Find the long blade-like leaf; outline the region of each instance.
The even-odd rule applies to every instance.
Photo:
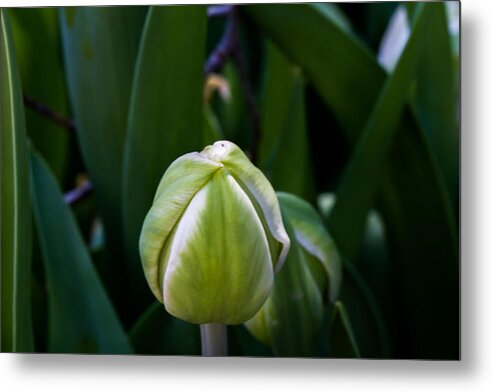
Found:
[[[332,318],[330,326],[330,335],[329,356],[337,358],[360,358],[360,354],[355,337],[349,316],[342,302],[337,301],[334,306]]]
[[[352,141],[356,139],[365,121],[368,117],[384,80],[384,72],[374,60],[368,49],[340,24],[331,9],[315,4],[282,5],[278,4],[263,4],[242,7],[266,33],[290,60],[294,64],[300,65],[308,80],[332,109]],[[353,102],[356,94],[357,101]]]
[[[390,163],[381,174],[383,187],[377,200],[385,221],[394,258],[397,281],[394,294],[401,298],[398,321],[402,333],[397,345],[397,355],[401,357],[442,358],[457,358],[459,346],[459,313],[457,233],[449,200],[439,168],[422,130],[408,111],[404,111],[399,127],[401,132],[391,152]],[[258,5],[243,7],[257,23],[292,61],[302,67],[307,77],[333,112],[353,146],[362,131],[384,83],[385,73],[368,50],[353,36],[342,29],[314,5],[304,4],[300,5]],[[428,3],[427,8],[435,7],[436,3]],[[438,287],[435,282],[447,282]]]
[[[204,84],[203,71],[206,31],[206,6],[188,6],[184,7],[164,6],[151,8],[146,21],[138,58],[133,85],[128,127],[123,184],[123,207],[127,253],[132,259],[135,277],[141,277],[140,283],[144,290],[149,291],[144,281],[138,251],[138,241],[142,223],[146,214],[150,208],[159,180],[171,162],[184,153],[202,149],[203,131],[203,88]]]
[[[267,67],[266,71],[262,110],[262,137],[260,146],[259,165],[268,177],[276,190],[290,192],[312,201],[314,190],[309,149],[309,143],[306,122],[304,95],[304,82],[300,68],[291,65],[273,44],[269,43],[267,49]]]
[[[417,84],[414,104],[416,112],[440,166],[450,195],[456,211],[459,199],[459,135],[457,110],[458,101],[454,81],[454,64],[451,39],[448,27],[444,3],[437,3],[432,8],[432,22],[427,35],[433,39],[427,39],[423,48],[424,52],[420,58],[417,76]]]
[[[37,231],[43,255],[47,282],[49,309],[49,325],[48,348],[50,352],[77,353],[85,352],[106,353],[132,353],[132,348],[93,265],[87,250],[71,213],[64,201],[53,175],[39,156],[33,152],[31,156],[32,189],[34,213]],[[116,267],[115,274],[119,273]]]
[[[430,15],[422,5],[417,16],[411,35],[394,71],[389,77],[375,105],[372,113],[353,153],[337,194],[336,201],[328,221],[328,226],[340,249],[348,258],[353,259],[359,248],[368,212],[373,203],[376,192],[381,179],[380,173],[384,169],[397,129],[397,124],[408,96],[411,83],[415,75],[417,63],[421,49],[425,44],[430,24]]]
[[[60,39],[58,13],[56,8],[26,8],[10,8],[13,35],[16,49],[18,66],[22,82],[23,92],[27,98],[50,109],[63,117],[69,117],[69,107],[65,76],[63,69]],[[29,107],[26,111],[26,130],[33,145],[44,157],[58,178],[63,181],[67,167],[69,142],[74,136],[72,130],[64,128]]]
[[[379,306],[375,300],[373,293],[370,289],[365,281],[354,267],[351,262],[344,259],[343,272],[344,279],[341,292],[338,299],[343,303],[352,323],[352,327],[359,354],[365,358],[371,358],[390,357],[390,351],[389,335]]]
[[[176,318],[167,313],[162,303],[155,301],[140,318],[133,328],[130,334],[135,350],[139,354],[180,355],[200,355],[201,351],[199,327]]]
[[[60,10],[60,14],[65,62],[70,97],[77,127],[77,132],[84,160],[89,171],[105,226],[105,236],[115,259],[121,259],[122,255],[117,253],[121,243],[121,190],[123,154],[127,124],[128,108],[135,62],[141,33],[147,9],[146,7],[69,7]]]
[[[1,342],[1,352],[26,352],[33,351],[30,292],[31,234],[31,214],[29,196],[29,171],[28,154],[21,86],[16,63],[12,37],[6,9],[0,9],[0,69],[1,103],[0,107],[1,163]]]

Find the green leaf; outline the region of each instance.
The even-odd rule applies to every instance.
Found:
[[[394,306],[395,298],[388,294],[392,288],[392,270],[391,261],[389,257],[386,228],[379,213],[374,210],[370,210],[365,223],[365,230],[360,252],[357,258],[350,261],[358,270],[373,293],[384,317],[384,322],[390,332],[393,332],[395,319]],[[335,202],[335,195],[328,193],[323,193],[318,196],[318,205],[322,216],[326,221]]]
[[[329,356],[336,358],[361,358],[349,316],[342,302],[338,301],[334,304],[332,319],[330,325],[330,343]]]
[[[49,327],[48,348],[50,352],[73,353],[132,353],[132,348],[93,265],[85,245],[70,211],[66,205],[53,175],[39,156],[35,152],[31,156],[31,179],[34,214],[45,267],[48,293],[49,313]],[[115,274],[119,273],[116,267]]]
[[[385,222],[391,255],[394,259],[393,268],[394,278],[394,295],[398,298],[397,323],[402,330],[398,341],[400,358],[457,359],[459,355],[459,269],[456,230],[450,217],[448,200],[444,190],[444,181],[438,174],[437,163],[431,159],[430,149],[423,140],[417,140],[408,145],[397,144],[392,154],[392,165],[387,167],[385,177],[392,180],[383,182],[378,205]]]
[[[334,302],[338,297],[342,281],[342,267],[339,253],[337,248],[328,232],[327,232],[319,215],[310,204],[303,200],[290,194],[280,192],[276,192],[283,211],[291,223],[294,229],[296,238],[307,254],[315,258],[319,264],[323,266],[324,274],[328,281],[328,300]]]
[[[288,62],[278,49],[270,42],[267,47],[267,63],[262,104],[262,137],[259,149],[259,166],[269,178],[275,190],[293,193],[308,200],[312,200],[314,196],[314,187],[310,157],[308,132],[307,134],[304,94],[304,81],[300,69]]]
[[[342,30],[350,34],[352,28],[351,27],[349,19],[345,16],[344,12],[340,9],[338,5],[333,3],[314,3],[313,6],[314,7],[327,18],[329,19]]]
[[[58,13],[56,8],[14,8],[9,10],[11,18],[13,35],[16,49],[18,66],[22,82],[23,93],[29,97],[51,109],[61,116],[69,117],[69,109],[65,78],[63,69],[58,20]],[[72,131],[61,127],[49,119],[29,108],[26,111],[26,127],[28,135],[34,146],[45,158],[59,180],[63,181],[68,161],[68,148],[72,135]]]
[[[201,351],[199,326],[185,322],[170,315],[166,312],[164,306],[160,302],[156,302],[150,306],[137,322],[130,333],[131,340],[137,354],[182,355],[200,355]]]
[[[433,21],[428,34],[433,39],[427,39],[422,46],[422,54],[419,59],[416,81],[411,102],[416,117],[419,121],[434,152],[443,174],[447,189],[456,212],[458,203],[458,185],[459,177],[458,162],[459,154],[458,103],[458,94],[455,83],[455,63],[452,45],[452,39],[446,16],[446,4],[441,3],[431,10]],[[408,34],[409,26],[409,20],[415,20],[417,4],[408,2],[404,6],[400,6],[385,34],[385,41],[389,44],[382,46],[379,56],[381,63],[390,63],[392,58],[400,54],[401,48],[393,44],[402,40]]]
[[[212,110],[209,106],[204,106],[204,124],[203,145],[205,146],[213,143],[219,140],[223,140],[222,131],[219,123],[216,116]]]
[[[1,335],[1,352],[26,352],[33,351],[33,337],[32,333],[30,292],[31,278],[31,215],[29,195],[29,177],[28,152],[21,86],[17,68],[7,9],[0,9],[0,46],[1,104],[0,108],[1,148]]]
[[[123,155],[131,87],[139,41],[147,9],[146,7],[69,7],[60,9],[60,20],[66,69],[70,98],[75,118],[82,154],[95,190],[98,204],[105,226],[105,233],[109,248],[116,260],[124,257],[117,251],[121,245],[121,193]]]
[[[394,71],[389,77],[382,90],[361,136],[358,141],[338,190],[335,204],[328,220],[328,226],[340,249],[349,259],[353,259],[357,254],[365,227],[367,214],[374,201],[375,196],[381,177],[380,173],[385,167],[395,136],[403,108],[408,96],[411,83],[415,75],[417,63],[420,51],[428,37],[428,30],[431,23],[431,14],[421,7],[413,27],[411,35]]]
[[[398,321],[401,337],[397,343],[397,356],[410,358],[457,358],[459,350],[459,312],[457,232],[449,200],[439,168],[422,130],[406,109],[399,124],[399,136],[392,149],[389,163],[381,173],[381,188],[377,201],[388,231],[388,238],[395,264],[395,290],[392,294],[401,298]],[[385,80],[385,73],[368,50],[353,36],[345,32],[310,4],[293,5],[257,5],[243,7],[292,62],[301,66],[308,79],[333,112],[353,146],[362,131]],[[426,9],[435,7],[436,3],[426,3]],[[437,287],[435,282],[445,282]]]
[[[423,52],[418,65],[416,90],[414,101],[414,107],[418,118],[433,150],[442,172],[447,188],[456,211],[458,211],[459,197],[459,146],[458,107],[459,103],[454,84],[454,62],[444,3],[438,3],[428,11],[432,13],[432,23],[427,34],[433,39],[427,39],[423,47]]]
[[[384,78],[384,73],[377,64],[368,50],[360,41],[334,21],[336,16],[330,13],[330,9],[312,4],[281,5],[277,4],[244,5],[242,9],[247,12],[292,63],[301,66],[308,82],[312,84],[337,116],[352,140],[359,134],[361,126],[370,113]],[[357,104],[353,101],[356,94]]]
[[[241,87],[238,71],[231,60],[225,63],[222,73],[222,76],[226,78],[229,86],[230,95],[228,99],[222,99],[218,97],[212,101],[219,121],[223,129],[225,139],[233,142],[241,146],[249,145],[249,140],[251,136],[250,124],[247,115],[246,105],[243,91]]]
[[[357,343],[358,352],[362,358],[384,358],[389,357],[389,345],[387,329],[382,317],[380,309],[371,291],[364,280],[350,262],[345,260],[343,267],[343,273],[344,279],[339,300],[343,303],[352,323],[353,334]]]
[[[139,289],[149,291],[144,281],[140,259],[138,255],[138,240],[143,221],[150,207],[160,179],[167,168],[176,158],[185,153],[202,149],[203,133],[203,90],[204,84],[203,71],[206,31],[206,6],[177,7],[173,6],[150,7],[143,32],[133,84],[128,127],[128,136],[126,146],[123,185],[123,200],[124,226],[127,250]]]
[[[272,357],[274,356],[271,348],[261,343],[251,335],[244,325],[236,325],[234,326],[228,326],[228,356],[235,356]]]
[[[296,239],[294,228],[286,209],[282,203],[283,221],[291,242],[291,246],[285,263],[275,277],[273,289],[267,300],[260,311],[250,320],[245,323],[246,326],[257,339],[271,347],[276,355],[292,357],[303,356],[315,356],[314,342],[322,321],[323,305],[322,293],[311,273],[305,253]]]

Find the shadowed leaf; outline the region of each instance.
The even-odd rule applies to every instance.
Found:
[[[1,102],[0,108],[1,148],[1,352],[33,352],[33,341],[31,319],[30,287],[31,283],[31,214],[29,196],[29,173],[28,154],[21,86],[16,63],[12,37],[6,9],[0,9],[0,70]]]
[[[457,232],[442,174],[422,130],[412,115],[405,108],[400,122],[397,140],[390,153],[389,163],[380,172],[382,186],[376,200],[388,230],[388,239],[394,259],[396,284],[394,294],[401,298],[397,320],[402,332],[397,342],[397,356],[409,358],[457,358],[459,346],[459,310]],[[243,8],[294,64],[300,65],[307,78],[333,112],[351,144],[355,145],[382,89],[386,75],[373,56],[356,37],[347,33],[314,6],[309,4],[294,5],[256,5]],[[426,12],[439,5],[433,3],[426,3]],[[437,288],[436,282],[446,282]]]
[[[206,25],[206,6],[177,7],[173,6],[150,7],[146,21],[138,56],[132,91],[125,158],[123,185],[123,200],[124,224],[127,254],[130,259],[136,290],[151,294],[144,280],[138,249],[138,241],[143,221],[151,205],[160,179],[167,168],[176,158],[185,153],[203,149],[203,90],[204,84],[203,71]]]
[[[50,352],[69,353],[132,353],[131,346],[94,267],[71,212],[64,202],[54,176],[37,154],[31,153],[31,173],[34,214],[44,262],[48,291],[49,318],[48,323],[48,348]]]
[[[141,354],[172,355],[200,355],[201,351],[199,327],[176,318],[168,314],[165,310],[164,306],[159,302],[155,302],[141,317],[135,325],[130,333],[131,339],[135,348],[136,353]]]
[[[18,64],[22,82],[23,93],[37,102],[49,108],[64,117],[69,117],[69,108],[65,77],[63,69],[58,20],[58,13],[56,8],[16,8],[10,10],[13,34],[16,50]],[[59,180],[63,181],[67,166],[69,141],[74,137],[71,130],[63,128],[51,120],[30,108],[26,108],[26,127],[29,137],[37,151],[39,151],[47,161]]]
[[[77,128],[77,134],[85,163],[95,190],[99,209],[103,217],[106,237],[109,249],[115,259],[121,259],[123,255],[119,249],[121,244],[121,193],[123,154],[127,124],[128,109],[135,61],[144,20],[147,11],[147,7],[68,7],[59,10],[60,21],[69,93]]]
[[[349,317],[342,302],[337,301],[334,306],[332,318],[330,326],[330,349],[329,356],[336,358],[360,358],[360,354]]]
[[[269,43],[267,49],[267,64],[263,94],[262,117],[262,136],[259,157],[259,165],[268,177],[276,190],[293,193],[309,200],[313,200],[314,188],[307,130],[304,96],[304,80],[300,69],[289,63],[273,44]]]

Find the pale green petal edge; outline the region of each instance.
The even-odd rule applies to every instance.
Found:
[[[146,217],[143,224],[139,242],[139,249],[145,276],[153,293],[159,301],[163,302],[163,295],[159,277],[160,263],[160,254],[168,237],[171,233],[182,214],[196,193],[206,184],[213,174],[224,165],[210,160],[199,153],[193,152],[184,155],[174,161],[166,171],[161,180],[157,189],[153,204]]]
[[[328,276],[329,283],[329,298],[330,302],[334,302],[337,298],[340,291],[342,279],[342,268],[340,256],[334,242],[326,230],[321,219],[318,214],[310,204],[297,196],[284,192],[277,192],[277,196],[279,201],[294,229],[296,238],[302,247],[309,253],[316,257],[322,264]]]
[[[261,216],[268,227],[269,233],[275,240],[279,242],[281,248],[276,256],[272,251],[272,258],[275,272],[278,272],[285,260],[289,251],[290,245],[290,240],[288,236],[283,223],[278,200],[273,187],[263,173],[258,168],[254,166],[240,148],[233,143],[226,141],[217,141],[212,147],[221,146],[224,151],[217,157],[224,166],[227,167],[246,192],[250,195],[252,200],[256,203],[261,211]]]
[[[164,274],[164,304],[168,312],[188,322],[199,324],[212,323],[239,324],[252,317],[265,302],[273,286],[273,267],[265,229],[250,199],[231,174],[224,168],[214,174],[212,178],[193,198],[177,226]]]

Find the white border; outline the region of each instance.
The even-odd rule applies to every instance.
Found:
[[[26,355],[0,354],[0,384],[3,391],[75,391],[94,392],[102,390],[118,392],[169,391],[181,390],[218,391],[252,391],[261,390],[278,391],[399,391],[450,391],[489,390],[492,383],[492,324],[491,320],[492,276],[492,232],[489,228],[492,221],[492,98],[490,93],[492,65],[491,58],[492,26],[490,1],[462,0],[462,107],[462,224],[461,228],[462,296],[462,362],[390,361],[319,360],[299,359],[266,359],[155,357],[136,357],[61,355]],[[62,1],[28,1],[0,0],[0,6],[16,6],[96,4],[149,4],[155,1]],[[182,4],[193,2],[181,0]]]

